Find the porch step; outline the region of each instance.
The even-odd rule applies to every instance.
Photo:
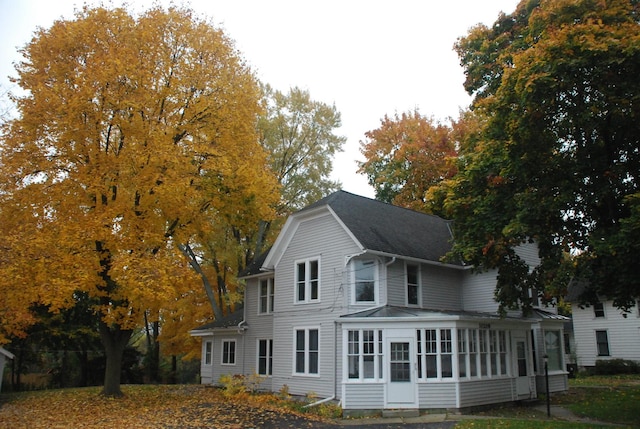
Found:
[[[388,410],[383,410],[382,414],[383,418],[408,418],[419,417],[420,413],[418,409],[392,409]]]

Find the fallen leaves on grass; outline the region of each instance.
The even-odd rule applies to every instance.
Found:
[[[218,389],[195,385],[168,386],[164,385],[150,386],[133,386],[123,386],[124,398],[111,399],[100,396],[98,388],[69,389],[4,395],[0,404],[0,421],[3,427],[36,429],[41,428],[152,428],[175,429],[217,428],[224,429],[257,428],[313,428],[328,427],[318,417],[301,414],[283,407],[274,397],[272,401],[263,397],[257,400],[251,397],[238,400],[224,398]]]

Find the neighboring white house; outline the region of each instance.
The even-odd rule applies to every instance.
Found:
[[[0,347],[0,392],[1,390],[5,365],[7,360],[13,360],[15,356],[10,352],[4,348]]]
[[[192,335],[202,337],[201,383],[216,384],[222,374],[264,375],[263,389],[275,391],[285,388],[295,396],[313,392],[320,397],[339,400],[344,409],[457,408],[534,398],[545,388],[543,356],[547,354],[551,392],[567,390],[563,340],[564,317],[557,315],[555,308],[538,308],[528,317],[513,313],[500,318],[494,298],[496,272],[475,274],[462,263],[445,263],[440,260],[450,250],[452,239],[449,221],[340,191],[290,216],[270,251],[244,273],[246,285],[243,311],[192,331]],[[536,246],[526,242],[517,253],[532,266],[539,263]]]
[[[567,301],[572,303],[572,318],[576,348],[575,352],[577,364],[581,369],[595,367],[597,360],[620,359],[640,362],[640,299],[628,312],[624,312],[613,305],[613,301],[604,297],[598,302],[587,305],[580,305],[580,297],[585,287],[584,282],[572,281],[569,286]]]

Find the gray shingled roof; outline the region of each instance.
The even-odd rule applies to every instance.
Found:
[[[198,327],[192,330],[192,332],[199,331],[205,331],[218,328],[226,328],[237,327],[239,323],[244,320],[244,314],[243,307],[240,307],[233,312],[224,316],[223,318]]]
[[[437,262],[451,249],[452,237],[450,226],[451,222],[435,216],[399,207],[343,191],[337,191],[300,211],[303,212],[327,205],[331,208],[356,238],[367,250]]]

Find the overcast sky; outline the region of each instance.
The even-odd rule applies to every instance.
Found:
[[[373,198],[374,192],[367,184],[365,176],[357,174],[356,160],[362,160],[358,147],[367,131],[378,128],[384,116],[418,109],[421,114],[441,120],[457,116],[460,109],[468,106],[470,100],[463,88],[464,75],[452,47],[458,37],[465,36],[470,28],[479,23],[491,25],[501,12],[512,13],[518,4],[517,0],[291,0],[194,0],[189,3],[195,11],[210,19],[236,42],[236,46],[261,80],[284,92],[295,86],[308,90],[312,99],[335,105],[342,116],[342,127],[336,132],[347,137],[344,152],[335,157],[333,178],[342,182],[344,190]],[[6,75],[14,75],[13,63],[20,59],[16,51],[30,40],[37,26],[48,28],[56,18],[72,18],[74,9],[84,2],[69,0],[0,0],[0,85],[4,90],[9,86]],[[133,11],[143,10],[154,2],[130,0]],[[105,4],[121,5],[122,1],[114,0]]]

